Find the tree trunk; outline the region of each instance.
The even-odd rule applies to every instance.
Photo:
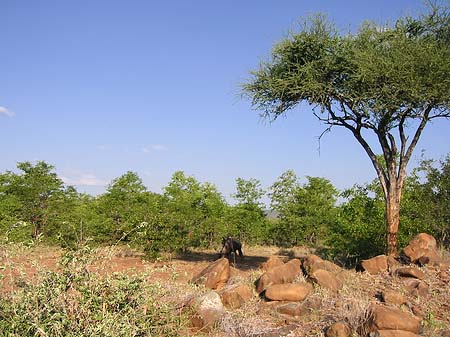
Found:
[[[388,195],[386,199],[386,218],[387,240],[387,255],[392,256],[398,256],[398,233],[400,217],[400,193],[396,187],[392,186]]]

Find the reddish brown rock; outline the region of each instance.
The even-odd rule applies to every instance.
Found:
[[[308,274],[308,275],[315,272],[315,271],[319,269],[326,270],[335,274],[341,273],[343,270],[341,267],[331,262],[326,260],[321,260],[323,261],[318,261],[306,270]]]
[[[349,326],[344,322],[335,322],[328,328],[326,330],[325,336],[328,337],[347,337],[351,336],[351,330]]]
[[[312,291],[312,286],[307,283],[301,283],[297,284],[280,284],[272,285],[267,288],[265,292],[265,297],[270,300],[275,301],[303,301]]]
[[[198,274],[191,279],[191,282],[195,284],[202,284],[206,287],[212,289],[221,289],[227,282],[230,276],[230,268],[228,259],[222,258],[212,263]]]
[[[408,331],[400,330],[380,330],[370,334],[369,337],[419,337],[421,336]]]
[[[306,270],[307,270],[313,266],[315,264],[324,261],[323,259],[318,256],[314,254],[310,254],[308,255],[302,259],[302,264],[305,269]]]
[[[395,308],[391,308],[380,305],[373,305],[370,310],[369,314],[369,318],[365,324],[365,332],[372,332],[382,330],[401,330],[408,331],[414,333],[418,333],[420,329],[420,325],[421,321],[416,317],[400,310]]]
[[[390,290],[385,290],[381,293],[381,297],[383,301],[384,302],[396,305],[401,305],[406,304],[408,300],[407,297],[397,292]]]
[[[370,259],[362,260],[362,261],[361,265],[364,270],[373,275],[383,272],[388,271],[389,266],[388,263],[388,257],[385,255],[380,255]]]
[[[280,266],[274,268],[266,272],[257,280],[256,285],[256,290],[259,294],[271,285],[278,284],[290,283],[299,275],[301,271],[300,267],[301,265],[301,261],[297,259],[293,259]]]
[[[406,256],[412,263],[416,263],[420,260],[422,264],[423,264],[439,260],[439,256],[437,252],[437,246],[436,241],[434,237],[428,234],[424,233],[420,233],[411,240],[408,246],[404,248],[402,254]]]
[[[238,284],[234,285],[228,286],[218,292],[220,296],[225,307],[232,309],[236,309],[241,307],[245,303],[249,301],[253,297],[253,292],[250,286],[242,284]]]
[[[261,269],[265,270],[263,271],[268,271],[276,267],[284,265],[284,263],[282,259],[276,256],[272,256],[268,258],[268,260],[261,265]]]
[[[416,296],[427,297],[429,294],[429,289],[428,285],[424,282],[416,279],[408,279],[404,281],[404,285],[406,289],[410,294],[411,295]]]
[[[274,309],[280,314],[287,315],[297,317],[306,315],[320,308],[322,304],[320,298],[314,298],[308,297],[305,301],[301,302],[294,302],[286,303],[279,305]]]
[[[329,290],[334,293],[337,293],[343,286],[343,282],[332,273],[328,271],[319,269],[314,272],[309,276],[312,281],[316,283],[320,286]]]
[[[425,314],[422,308],[418,305],[413,305],[411,308],[412,313],[417,317],[422,320],[425,316]]]
[[[419,269],[414,267],[404,267],[396,269],[395,269],[392,274],[396,276],[403,277],[409,277],[416,278],[422,280],[425,278],[425,273]]]

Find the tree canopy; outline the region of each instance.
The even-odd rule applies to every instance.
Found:
[[[293,33],[273,48],[271,60],[262,63],[258,69],[251,72],[251,77],[243,86],[243,94],[250,98],[254,107],[262,112],[263,116],[274,120],[303,101],[313,106],[315,116],[327,126],[324,132],[338,126],[348,129],[364,149],[371,160],[381,184],[386,202],[386,217],[389,254],[395,254],[397,249],[397,236],[401,193],[408,163],[425,126],[430,120],[450,117],[450,19],[448,8],[433,6],[428,13],[418,18],[405,17],[397,20],[393,26],[367,22],[362,25],[357,33],[339,34],[337,28],[321,14],[306,22],[300,33]],[[377,141],[378,148],[369,140],[372,134]]]

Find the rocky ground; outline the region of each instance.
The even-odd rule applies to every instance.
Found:
[[[158,300],[174,307],[174,314],[183,312],[189,316],[191,327],[182,335],[235,336],[243,337],[298,336],[377,336],[385,337],[450,336],[450,255],[448,251],[438,250],[427,236],[425,241],[420,241],[399,261],[382,256],[364,262],[360,271],[344,269],[301,248],[283,250],[273,247],[244,247],[245,259],[219,259],[215,251],[191,252],[182,256],[168,256],[160,261],[147,262],[138,254],[127,248],[112,248],[97,250],[95,259],[88,268],[92,272],[107,274],[115,272],[144,276],[147,282],[158,285],[160,289]],[[7,293],[20,286],[20,279],[38,279],[40,270],[51,269],[56,270],[61,252],[55,248],[42,248],[17,250],[14,254],[2,254],[0,267],[1,293]]]

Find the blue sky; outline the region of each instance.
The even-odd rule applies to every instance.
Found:
[[[324,128],[312,115],[308,106],[304,105],[272,124],[263,121],[239,95],[239,85],[249,76],[248,72],[269,56],[271,47],[298,26],[300,18],[319,12],[326,12],[342,31],[354,30],[366,19],[390,23],[400,16],[417,14],[425,10],[422,0],[376,1],[307,1],[293,0],[273,1],[263,0],[241,1],[122,1],[108,0],[46,1],[0,0],[0,171],[13,170],[19,161],[44,160],[56,166],[58,174],[80,191],[94,194],[102,193],[109,182],[129,170],[137,172],[151,191],[160,192],[177,170],[215,184],[227,199],[235,190],[236,177],[259,179],[264,187],[269,187],[286,169],[294,169],[300,178],[306,175],[327,177],[339,190],[375,179],[375,172],[363,150],[345,130],[335,130],[323,138],[319,148],[318,137]],[[447,121],[438,121],[426,129],[417,147],[412,164],[420,157],[421,150],[425,150],[427,157],[438,159],[449,153],[450,135]]]

